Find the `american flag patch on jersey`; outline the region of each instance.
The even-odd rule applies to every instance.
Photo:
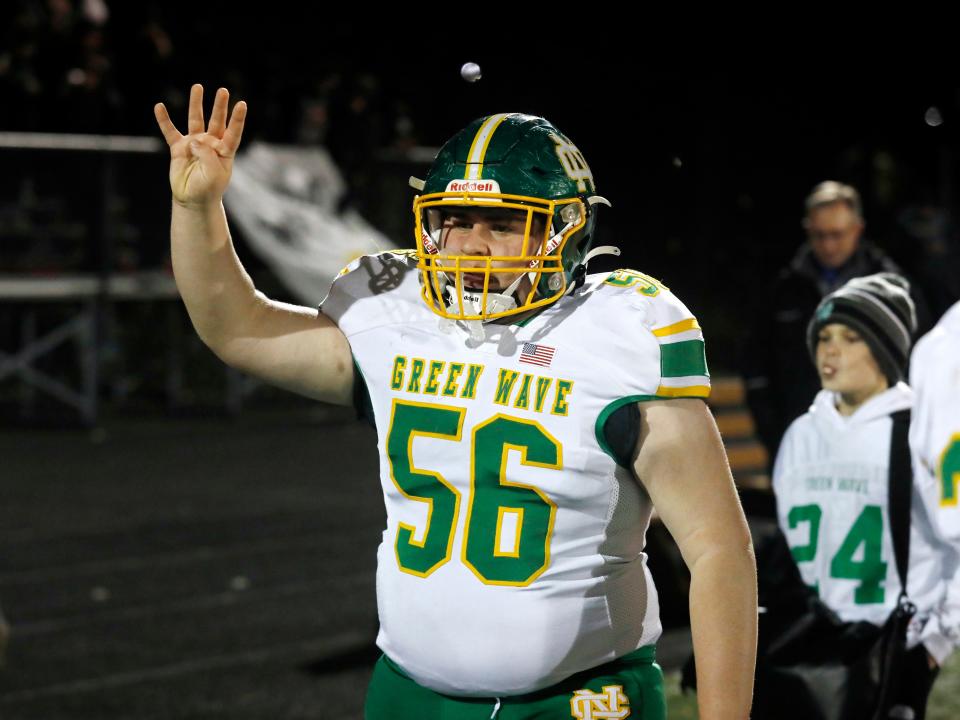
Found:
[[[524,343],[519,360],[522,363],[532,364],[545,367],[549,367],[556,349],[549,346],[530,343]]]

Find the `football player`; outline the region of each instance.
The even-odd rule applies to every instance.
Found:
[[[960,505],[957,500],[960,489],[960,303],[955,303],[943,316],[935,327],[917,342],[911,355],[910,378],[915,394],[915,407],[910,429],[910,442],[915,476],[925,502],[941,536],[951,543],[960,554]],[[951,607],[960,608],[960,575],[956,575],[948,591]],[[955,626],[948,637],[954,647],[960,645],[960,634]],[[944,642],[944,647],[935,649],[945,656],[948,647]]]
[[[586,275],[598,208],[605,202],[580,151],[544,118],[504,113],[475,121],[445,144],[424,181],[410,180],[422,192],[414,201],[416,250],[360,257],[341,272],[319,312],[272,301],[257,292],[234,252],[221,203],[248,109],[239,102],[228,119],[228,93],[219,89],[208,124],[204,121],[201,86],[192,87],[186,136],[177,130],[161,104],[156,117],[171,150],[173,264],[177,282],[199,336],[227,363],[273,383],[324,401],[362,406],[378,430],[382,485],[388,519],[378,556],[379,660],[367,696],[367,718],[665,717],[665,704],[653,647],[660,634],[657,595],[642,550],[653,506],[678,543],[691,572],[691,622],[697,660],[700,718],[747,718],[750,703],[756,634],[756,583],[751,541],[715,425],[703,400],[710,390],[702,334],[695,318],[663,284],[636,271]]]
[[[960,303],[955,303],[943,316],[935,327],[918,341],[911,356],[910,378],[916,397],[916,408],[911,427],[910,438],[917,478],[922,478],[928,490],[926,496],[943,534],[952,540],[960,540],[960,506],[958,502],[960,479]]]

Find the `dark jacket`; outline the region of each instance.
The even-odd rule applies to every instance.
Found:
[[[821,299],[850,279],[879,272],[903,273],[893,261],[869,241],[861,240],[858,249],[845,265],[834,271],[825,271],[817,262],[808,243],[801,246],[789,265],[781,270],[757,312],[753,326],[743,350],[741,364],[746,387],[747,401],[755,421],[759,437],[769,452],[771,466],[782,437],[791,422],[807,410],[820,387],[819,378],[806,346],[806,328]],[[927,307],[916,286],[911,283],[911,294],[916,304],[919,332],[923,333],[930,323]]]

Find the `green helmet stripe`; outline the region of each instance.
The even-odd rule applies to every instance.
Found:
[[[502,121],[514,113],[503,113],[490,116],[482,123],[473,140],[467,159],[465,179],[481,179],[484,159],[494,133]]]

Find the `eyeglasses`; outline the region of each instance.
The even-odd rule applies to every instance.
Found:
[[[813,241],[839,240],[843,240],[850,236],[855,230],[854,226],[841,230],[819,230],[807,229],[808,238]]]

